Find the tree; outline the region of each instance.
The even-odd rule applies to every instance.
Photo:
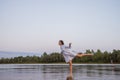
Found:
[[[25,56],[27,57],[20,56],[12,58],[1,58],[0,61],[1,64],[6,63],[56,63],[65,62],[63,55],[60,55],[62,54],[56,52],[49,54],[48,55],[45,51],[43,54],[44,55],[39,56],[41,57],[37,56],[33,55],[34,56]],[[113,62],[116,63],[120,63],[120,50],[114,50],[111,52],[106,52],[108,51],[102,52],[98,49],[95,53],[93,50],[86,50],[87,53],[94,53],[94,56],[84,57],[79,58],[75,57],[73,60],[73,62],[80,63],[109,63]]]

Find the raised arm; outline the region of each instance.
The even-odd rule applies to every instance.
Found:
[[[65,48],[69,48],[70,50],[71,46],[71,43],[69,43],[69,46],[65,46]]]
[[[71,48],[71,44],[73,43],[69,43],[69,48]]]

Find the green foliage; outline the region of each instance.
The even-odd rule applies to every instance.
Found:
[[[35,56],[25,56],[27,57],[20,56],[12,58],[1,58],[0,61],[1,64],[6,63],[61,63],[65,62],[63,57],[62,54],[56,52],[49,54],[48,55],[45,51],[43,54],[44,55],[38,56],[33,55]],[[96,51],[96,52],[92,50],[86,50],[86,53],[93,53],[94,55],[94,56],[80,57],[82,58],[75,57],[73,60],[73,62],[78,63],[112,63],[110,62],[116,63],[120,63],[120,50],[114,50],[111,52],[106,52],[108,51],[102,52],[99,50]]]

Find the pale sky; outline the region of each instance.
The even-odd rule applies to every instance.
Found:
[[[110,51],[114,49],[120,49],[120,0],[0,0],[0,51],[7,51],[28,52],[48,52],[48,53],[52,52],[56,52],[60,51],[59,49],[58,42],[60,39],[64,40],[66,45],[70,42],[72,42],[73,48],[74,50],[79,51],[84,51],[87,49],[91,49],[95,50],[97,49]]]

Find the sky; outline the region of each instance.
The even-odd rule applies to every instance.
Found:
[[[58,41],[60,40],[64,40],[65,44],[68,45],[70,41],[72,44],[72,48],[77,51],[85,51],[86,49],[90,49],[97,50],[97,49],[110,51],[114,49],[120,49],[120,0],[0,0],[0,51],[4,51],[23,52],[41,52],[39,53],[48,52],[48,53],[55,52],[59,52],[60,50],[58,45]]]

